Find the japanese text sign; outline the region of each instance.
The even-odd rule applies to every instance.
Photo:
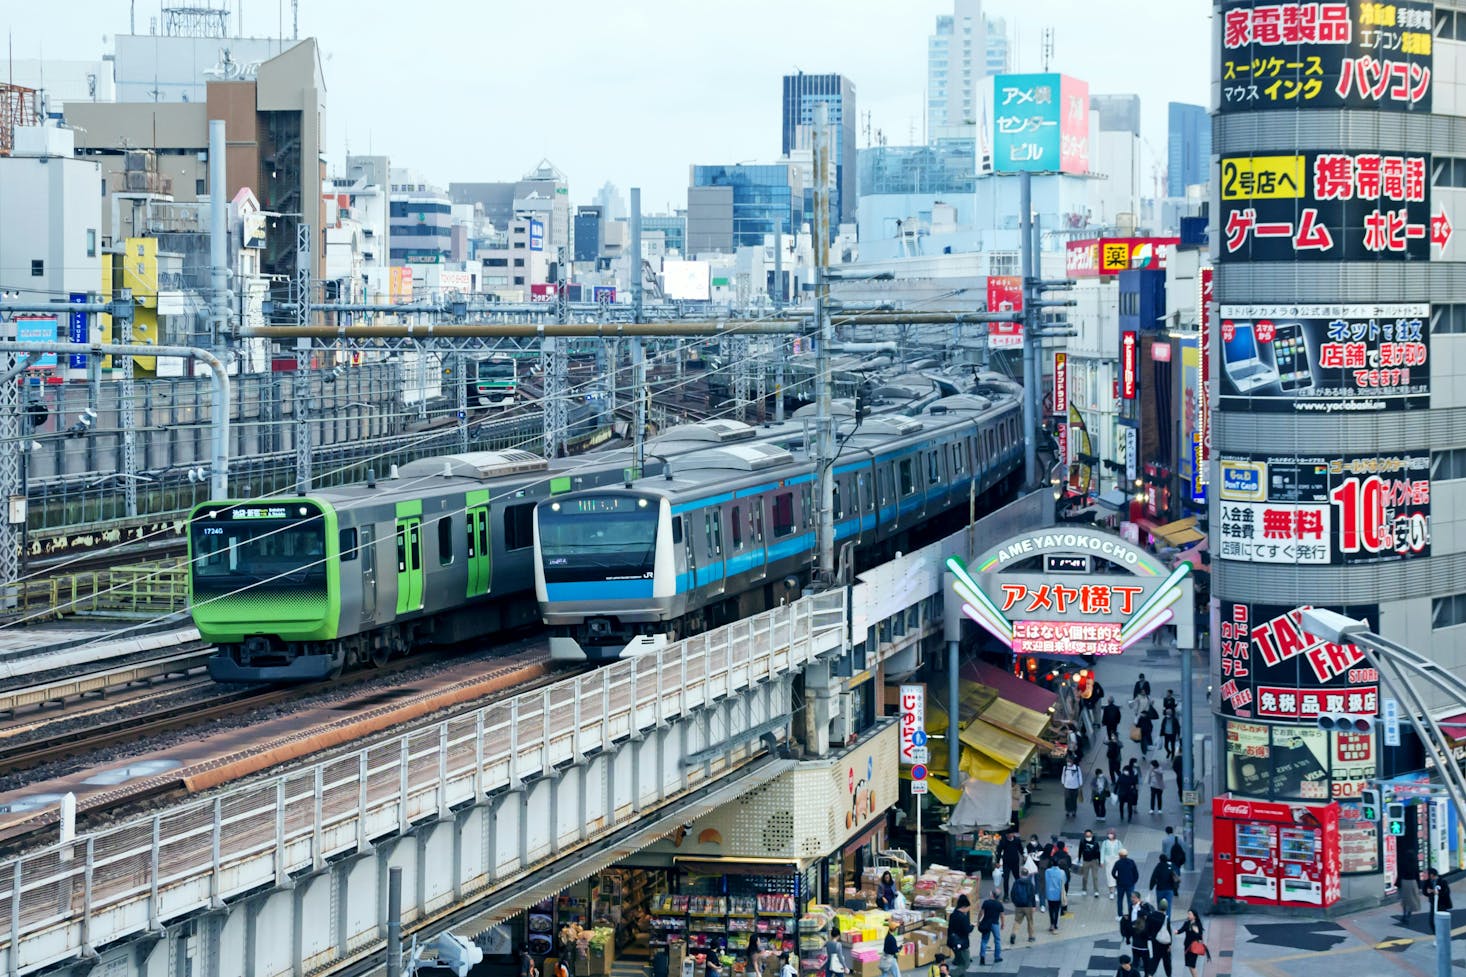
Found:
[[[1067,417],[1069,401],[1068,383],[1067,354],[1063,352],[1055,352],[1053,364],[1053,400],[1050,413]]]
[[[1180,244],[1178,237],[1128,237],[1094,239],[1066,242],[1066,275],[1071,278],[1087,278],[1116,275],[1125,270],[1164,269],[1167,262],[1168,248]]]
[[[1220,112],[1299,108],[1337,109],[1343,108],[1430,112],[1432,91],[1433,9],[1430,3],[1396,0],[1387,3],[1368,0],[1227,0],[1221,12]]]
[[[1296,261],[1428,260],[1448,244],[1452,229],[1444,208],[1432,215],[1430,185],[1431,159],[1428,155],[1334,151],[1283,155],[1227,156],[1220,160],[1221,200],[1219,261]]]
[[[1120,345],[1121,367],[1121,378],[1120,391],[1122,399],[1131,400],[1136,398],[1138,359],[1138,336],[1136,331],[1122,331]]]
[[[1430,554],[1430,456],[1424,452],[1382,456],[1338,456],[1286,457],[1251,455],[1223,455],[1219,460],[1220,477],[1217,537],[1213,547],[1223,561],[1317,565],[1392,562]]]
[[[900,763],[907,765],[917,762],[917,755],[915,751],[926,745],[925,722],[925,686],[917,684],[899,686],[899,743]]]
[[[1429,407],[1430,305],[1418,303],[1385,305],[1226,305],[1219,308],[1221,367],[1218,392],[1221,410],[1358,414]]]
[[[1063,172],[1081,174],[1088,170],[1089,103],[1087,82],[1054,73],[1036,74],[998,74],[986,83],[992,85],[993,169],[998,172]]]

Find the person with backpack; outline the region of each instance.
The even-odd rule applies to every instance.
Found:
[[[1080,841],[1078,850],[1081,872],[1081,897],[1092,891],[1094,898],[1099,898],[1101,854],[1099,842],[1091,830],[1087,829]]]
[[[1156,905],[1168,905],[1174,901],[1179,882],[1179,878],[1167,856],[1162,854],[1157,865],[1153,871],[1149,881],[1149,887],[1154,893],[1156,900]]]
[[[1164,830],[1164,834],[1160,848],[1160,853],[1169,859],[1174,867],[1178,870],[1184,866],[1186,855],[1180,839],[1176,834],[1173,826],[1167,825]]]
[[[1142,973],[1147,973],[1149,964],[1154,910],[1150,903],[1142,902],[1136,907],[1130,926],[1129,943],[1130,954],[1136,969]]]
[[[1171,903],[1167,899],[1158,902],[1148,929],[1151,933],[1150,956],[1146,971],[1148,977],[1153,977],[1162,966],[1167,977],[1172,977],[1172,936],[1169,917]]]
[[[973,930],[970,914],[970,898],[964,894],[959,896],[955,908],[949,915],[947,929],[947,946],[953,950],[953,966],[960,971],[965,971],[970,961],[970,936]]]
[[[1014,909],[1015,918],[1010,936],[1010,945],[1016,944],[1019,927],[1026,922],[1029,942],[1035,942],[1034,927],[1034,916],[1037,903],[1037,889],[1033,877],[1030,873],[1024,872],[1013,881],[1010,894]]]
[[[1112,786],[1111,780],[1104,774],[1100,768],[1096,767],[1089,783],[1092,806],[1098,822],[1103,824],[1106,820],[1108,799]]]
[[[1065,819],[1076,819],[1078,800],[1084,783],[1082,771],[1072,752],[1061,771],[1061,784],[1064,790]]]

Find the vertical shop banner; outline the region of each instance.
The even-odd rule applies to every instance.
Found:
[[[1202,268],[1199,272],[1198,318],[1200,337],[1200,385],[1197,392],[1197,429],[1193,454],[1195,459],[1196,475],[1193,485],[1192,502],[1198,505],[1206,505],[1209,480],[1208,466],[1211,455],[1211,391],[1213,336],[1216,319],[1214,308],[1213,268]]]
[[[1222,410],[1358,414],[1388,410],[1425,409],[1429,406],[1430,305],[1423,303],[1379,305],[1222,305],[1219,310],[1222,363],[1219,394]]]
[[[1122,372],[1120,386],[1120,395],[1123,399],[1132,400],[1136,397],[1137,382],[1138,336],[1136,331],[1122,331],[1120,345]]]
[[[1139,432],[1134,426],[1124,425],[1118,429],[1122,444],[1124,471],[1127,484],[1127,491],[1135,484],[1139,473],[1138,454]]]
[[[1329,565],[1391,562],[1430,555],[1430,454],[1403,453],[1393,456],[1277,456],[1228,454],[1219,458],[1218,555],[1223,560],[1255,563]]]
[[[88,314],[83,312],[73,312],[69,314],[68,331],[68,340],[73,343],[90,343],[87,326]],[[87,356],[83,354],[68,354],[68,368],[74,370],[87,370]],[[72,304],[85,304],[89,298],[85,293],[70,292],[67,300]]]
[[[1413,0],[1393,0],[1387,3],[1364,0],[1293,0],[1223,0],[1220,59],[1220,113],[1291,108],[1344,108],[1427,113],[1431,111],[1434,19],[1432,4]]]
[[[1180,413],[1181,425],[1177,456],[1179,460],[1179,473],[1188,497],[1194,500],[1198,492],[1200,432],[1200,405],[1204,395],[1200,390],[1200,344],[1197,338],[1180,339]]]
[[[987,308],[988,312],[1021,311],[1023,306],[1022,278],[1015,276],[987,276]],[[995,349],[1021,349],[1023,345],[1022,323],[1014,322],[993,322],[988,325],[989,347]]]
[[[1221,199],[1219,261],[1426,261],[1439,256],[1451,237],[1451,226],[1444,210],[1431,211],[1431,156],[1338,151],[1274,155],[1225,156],[1220,159]]]
[[[1322,713],[1344,713],[1373,716],[1379,707],[1378,674],[1358,647],[1322,641],[1304,630],[1301,609],[1277,605],[1262,605],[1223,600],[1220,605],[1219,636],[1220,708],[1224,715],[1313,725]],[[1340,608],[1341,612],[1354,619],[1377,620],[1377,608],[1371,606]]]
[[[1051,415],[1067,417],[1069,401],[1067,359],[1067,354],[1063,352],[1055,352],[1053,363],[1053,387],[1051,411]]]
[[[899,685],[899,763],[907,765],[916,763],[926,747],[925,718],[925,685]]]
[[[1089,86],[1087,82],[1068,76],[1061,76],[1060,87],[1061,94],[1060,141],[1059,152],[1061,172],[1082,175],[1089,171],[1089,149],[1090,109]]]

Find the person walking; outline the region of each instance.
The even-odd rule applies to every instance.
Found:
[[[1119,796],[1119,819],[1128,823],[1132,823],[1138,806],[1139,786],[1139,777],[1136,761],[1132,758],[1117,779],[1116,785]]]
[[[1110,739],[1106,745],[1106,753],[1109,777],[1113,781],[1118,779],[1122,766],[1121,760],[1122,750],[1121,742],[1117,739]]]
[[[1081,872],[1081,896],[1092,892],[1095,899],[1100,897],[1100,874],[1101,856],[1099,840],[1095,838],[1092,830],[1086,829],[1080,841],[1078,850]]]
[[[888,911],[894,908],[897,892],[896,886],[891,872],[888,870],[883,872],[877,888],[876,902],[878,908]]]
[[[1412,914],[1419,911],[1421,907],[1421,893],[1419,881],[1415,869],[1414,858],[1407,860],[1402,857],[1400,861],[1402,867],[1398,874],[1397,883],[1402,913],[1402,924],[1409,928]]]
[[[1137,700],[1142,696],[1150,697],[1151,693],[1151,686],[1144,673],[1140,672],[1133,688],[1132,697]]]
[[[1002,924],[1004,909],[999,890],[995,887],[991,892],[989,898],[983,901],[979,907],[980,917],[978,928],[980,935],[980,944],[979,965],[986,965],[986,950],[990,939],[994,948],[994,965],[1002,962],[1001,950]]]
[[[1163,968],[1167,977],[1172,977],[1172,958],[1173,936],[1170,927],[1170,901],[1160,901],[1153,913],[1159,919],[1152,919],[1149,929],[1151,934],[1150,957],[1147,967],[1147,974],[1151,977]]]
[[[1120,954],[1116,973],[1116,977],[1132,977],[1138,972],[1133,968],[1132,958],[1127,954]]]
[[[1022,840],[1016,832],[1010,830],[998,846],[999,863],[1002,871],[1004,898],[1008,898],[1012,883],[1020,874],[1025,854]]]
[[[1172,760],[1176,756],[1180,729],[1177,713],[1174,708],[1168,708],[1163,712],[1159,730],[1167,758]]]
[[[1116,884],[1113,874],[1114,867],[1120,857],[1121,845],[1117,838],[1115,830],[1111,829],[1100,845],[1103,876],[1106,880],[1108,885],[1108,895],[1113,898],[1116,892]]]
[[[879,963],[879,973],[885,977],[901,977],[901,969],[899,964],[900,942],[896,935],[899,924],[894,920],[888,922],[888,928],[884,939],[883,950]]]
[[[839,938],[839,929],[835,926],[830,927],[824,947],[826,958],[823,972],[826,977],[832,977],[849,973],[850,969],[849,960],[845,949]],[[711,960],[717,955],[709,954],[707,959]]]
[[[1129,946],[1132,959],[1137,970],[1144,974],[1149,970],[1153,909],[1148,903],[1142,902],[1135,908],[1130,927]]]
[[[1154,745],[1154,720],[1150,717],[1154,707],[1147,707],[1145,711],[1140,713],[1136,720],[1136,725],[1139,729],[1141,737],[1139,741],[1142,756],[1147,756]]]
[[[1191,977],[1197,977],[1196,970],[1197,963],[1203,955],[1210,961],[1210,953],[1204,942],[1204,928],[1197,912],[1193,909],[1187,911],[1186,919],[1176,932],[1181,936],[1184,953],[1183,963],[1188,969]]]
[[[1183,758],[1179,750],[1177,754],[1172,760],[1172,767],[1175,777],[1178,798],[1178,802],[1183,801]]]
[[[1173,690],[1168,689],[1163,699],[1162,710],[1178,711],[1178,704],[1176,696]]]
[[[1010,945],[1015,944],[1020,926],[1026,922],[1028,934],[1027,940],[1031,943],[1035,941],[1034,928],[1034,915],[1038,900],[1038,891],[1033,875],[1023,871],[1013,883],[1011,894],[1015,918],[1010,938]]]
[[[953,969],[959,972],[965,971],[970,961],[970,937],[973,927],[970,916],[970,898],[964,894],[959,896],[955,907],[948,919],[947,946],[953,950]]]
[[[1435,913],[1441,911],[1449,913],[1453,907],[1451,895],[1447,881],[1439,875],[1438,870],[1431,868],[1421,884],[1421,893],[1428,908],[1433,932],[1435,925]]]
[[[1064,901],[1064,893],[1067,879],[1064,870],[1057,864],[1051,863],[1044,874],[1045,897],[1050,921],[1050,933],[1057,933],[1059,929],[1059,923]]]
[[[1065,819],[1073,819],[1077,817],[1077,808],[1079,796],[1084,783],[1082,771],[1074,754],[1071,753],[1061,772],[1061,784],[1064,789]]]
[[[1165,905],[1169,906],[1174,901],[1179,879],[1172,864],[1166,855],[1162,854],[1149,880],[1149,888],[1153,891],[1157,906]]]
[[[1140,872],[1136,863],[1129,857],[1127,849],[1121,848],[1114,866],[1111,870],[1111,877],[1114,881],[1117,900],[1117,918],[1124,918],[1139,880]]]
[[[1150,760],[1150,769],[1147,774],[1147,781],[1149,788],[1150,813],[1153,815],[1162,814],[1164,787],[1164,775],[1157,760]]]
[[[1106,739],[1112,741],[1118,739],[1118,728],[1122,719],[1122,711],[1115,702],[1114,698],[1110,697],[1101,712],[1101,724],[1106,731]]]
[[[1108,797],[1112,786],[1110,778],[1105,775],[1100,768],[1096,767],[1089,784],[1092,806],[1098,822],[1103,824],[1106,820]]]

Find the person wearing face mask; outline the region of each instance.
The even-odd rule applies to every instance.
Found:
[[[1104,878],[1108,880],[1109,896],[1114,899],[1116,888],[1116,884],[1112,871],[1119,858],[1122,848],[1115,831],[1111,828],[1100,844],[1101,868]]]
[[[1078,852],[1081,872],[1081,896],[1092,892],[1095,899],[1100,897],[1101,847],[1091,830],[1086,829],[1079,844]]]

